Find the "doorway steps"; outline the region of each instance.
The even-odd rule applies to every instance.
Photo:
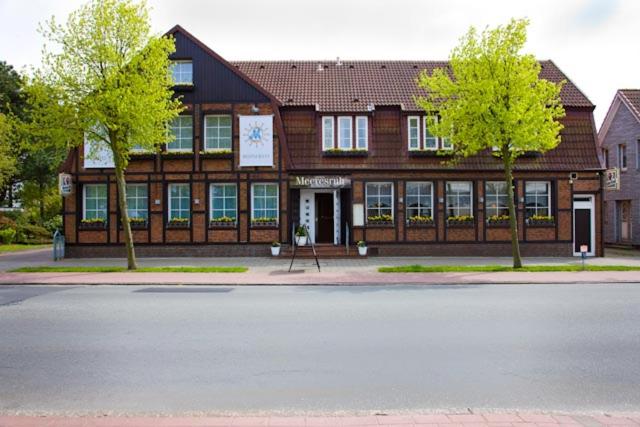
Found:
[[[315,247],[319,260],[330,258],[359,258],[357,246],[353,245],[349,247],[349,253],[344,245],[337,246],[332,244],[316,244]],[[310,245],[297,246],[296,258],[314,258],[314,254]],[[293,249],[290,245],[282,245],[280,255],[281,258],[291,258]]]

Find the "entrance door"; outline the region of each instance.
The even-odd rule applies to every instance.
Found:
[[[619,201],[620,213],[620,242],[629,242],[631,239],[631,217],[630,213],[631,209],[631,204],[629,200]]]
[[[334,243],[334,212],[333,205],[334,193],[316,193],[315,196],[316,207],[315,211],[316,215],[316,243]]]
[[[581,245],[587,245],[587,255],[591,256],[595,256],[595,229],[594,206],[594,196],[590,195],[575,195],[573,202],[574,248],[574,255],[578,256],[581,255]]]

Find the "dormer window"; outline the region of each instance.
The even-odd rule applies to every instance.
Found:
[[[368,116],[322,116],[322,147],[323,151],[366,151],[368,148]]]
[[[408,116],[407,128],[408,146],[409,151],[425,151],[448,150],[453,150],[453,145],[449,138],[439,138],[435,136],[430,132],[429,127],[438,122],[438,117],[434,115],[430,115],[428,116]]]
[[[191,60],[177,60],[171,62],[171,69],[173,81],[175,85],[193,85],[193,64]]]

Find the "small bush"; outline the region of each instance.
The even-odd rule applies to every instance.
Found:
[[[15,240],[16,234],[16,230],[11,228],[6,228],[1,230],[0,231],[0,242],[3,244],[12,244]]]
[[[4,215],[0,215],[0,230],[9,229],[14,229],[15,232],[16,225],[16,221],[9,217]]]
[[[48,230],[50,234],[52,234],[57,230],[63,231],[62,230],[62,217],[61,215],[57,215],[52,218],[44,222],[43,227]]]
[[[52,237],[51,233],[45,228],[41,226],[30,224],[26,224],[22,225],[19,225],[16,230],[17,240],[20,243],[47,243],[51,241]]]

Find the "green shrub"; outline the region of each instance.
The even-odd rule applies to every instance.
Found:
[[[41,226],[30,224],[22,224],[24,225],[19,225],[16,231],[17,238],[16,240],[21,243],[46,243],[50,242],[52,238],[52,234],[45,228]]]
[[[9,229],[14,229],[14,232],[16,227],[16,221],[9,217],[4,215],[0,215],[0,230]]]
[[[44,222],[43,227],[48,230],[50,234],[53,234],[56,230],[60,230],[62,233],[62,228],[63,224],[62,217],[61,215],[57,215],[52,218]]]
[[[14,242],[16,234],[16,230],[11,228],[6,228],[1,230],[0,231],[0,242],[3,244],[11,244]]]

